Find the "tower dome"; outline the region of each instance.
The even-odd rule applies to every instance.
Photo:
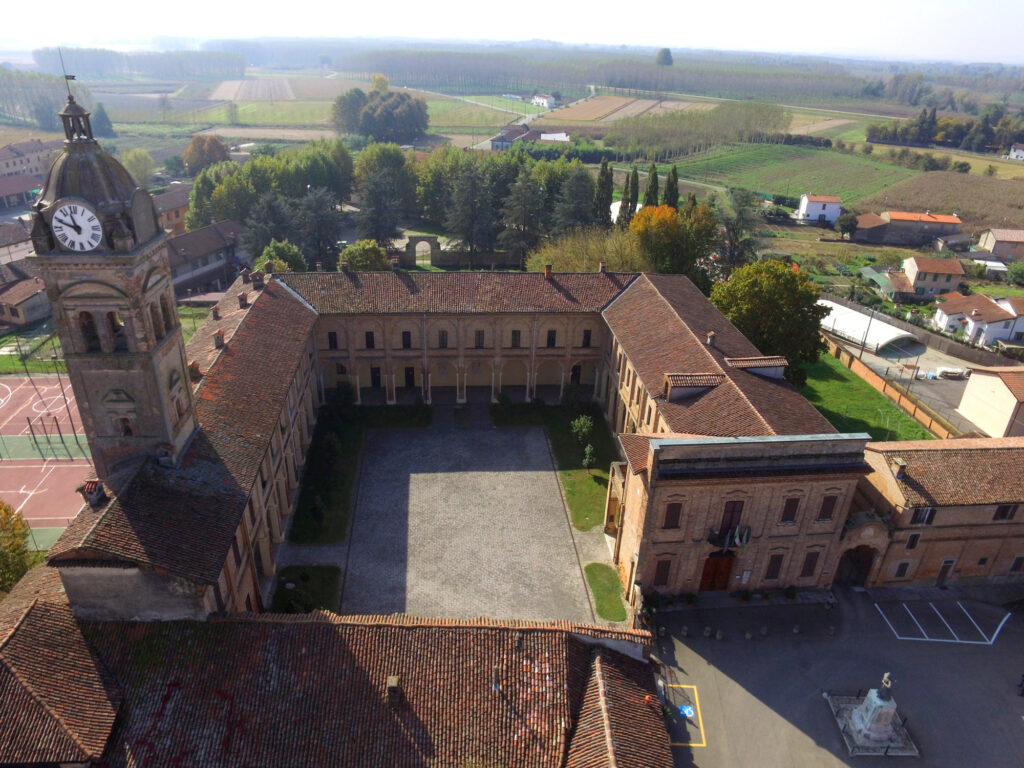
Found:
[[[57,205],[69,202],[86,203],[94,213],[102,228],[103,237],[96,250],[122,252],[130,251],[159,234],[158,217],[151,195],[139,187],[122,164],[100,147],[93,137],[89,119],[90,113],[69,94],[67,103],[60,113],[65,133],[64,148],[50,167],[39,196],[32,208],[37,212],[32,231],[36,254],[50,253],[60,247],[51,234],[52,212]]]

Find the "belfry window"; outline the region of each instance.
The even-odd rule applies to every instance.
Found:
[[[114,351],[127,351],[127,336],[125,327],[118,313],[113,311],[107,313],[106,318],[108,331],[113,344]]]
[[[163,339],[165,335],[165,328],[160,311],[155,303],[150,305],[150,311],[154,334],[157,340]]]
[[[86,311],[79,312],[79,326],[86,352],[96,352],[101,350],[100,341],[93,313]]]

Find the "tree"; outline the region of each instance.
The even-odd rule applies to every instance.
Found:
[[[102,103],[97,103],[91,115],[91,125],[93,130],[94,136],[110,138],[117,136],[107,113]]]
[[[857,222],[858,218],[856,214],[850,213],[843,213],[836,219],[836,229],[846,238],[851,238],[857,228]]]
[[[384,74],[377,73],[372,76],[371,81],[371,90],[373,93],[384,94],[388,92],[390,84],[388,79]]]
[[[712,302],[764,355],[784,355],[789,363],[784,376],[792,383],[801,387],[806,381],[806,372],[802,365],[814,363],[826,346],[820,334],[820,323],[830,310],[817,304],[819,290],[809,278],[778,261],[761,261],[739,267],[728,281],[715,284],[711,293]]]
[[[164,168],[166,172],[172,176],[185,176],[185,166],[184,161],[181,155],[172,155],[164,160]]]
[[[758,222],[756,211],[758,198],[751,193],[743,190],[734,190],[732,194],[733,212],[720,208],[719,223],[721,227],[721,236],[718,249],[720,256],[718,267],[722,277],[727,279],[734,269],[752,260],[756,254],[757,242],[754,232]]]
[[[456,183],[452,198],[452,204],[446,222],[447,229],[455,236],[457,244],[473,255],[481,248],[488,249],[494,245],[494,213],[489,194],[482,171],[476,163],[470,163],[464,170]]]
[[[452,194],[457,180],[461,174],[463,168],[468,161],[467,154],[450,144],[445,144],[416,165],[418,207],[423,218],[436,225],[443,227],[451,207]]]
[[[639,178],[637,166],[633,164],[630,174],[629,218],[631,221],[637,210],[637,205],[639,198]]]
[[[30,531],[21,514],[5,503],[0,502],[0,592],[8,592],[24,575],[32,564],[33,557],[28,545]]]
[[[606,157],[602,157],[600,168],[597,177],[594,198],[592,218],[596,226],[608,229],[611,225],[611,207],[613,195],[613,174]]]
[[[581,415],[570,422],[570,431],[579,443],[582,445],[586,444],[593,429],[593,421],[592,417],[585,415]]]
[[[544,242],[527,257],[526,266],[528,271],[543,271],[544,265],[551,264],[556,272],[595,272],[603,261],[608,270],[614,272],[650,272],[655,270],[639,247],[636,236],[630,230],[618,230],[584,229],[574,231]]]
[[[1007,279],[1017,285],[1024,285],[1024,261],[1015,261],[1008,265],[1007,272]]]
[[[337,97],[332,106],[332,122],[336,131],[340,133],[356,133],[359,129],[360,115],[368,100],[367,94],[358,88],[353,88]]]
[[[643,200],[643,207],[658,206],[659,192],[659,188],[658,174],[656,165],[652,163],[648,171],[647,180],[647,184]]]
[[[695,265],[689,254],[684,253],[684,236],[677,211],[667,206],[645,206],[634,216],[629,229],[636,235],[640,247],[652,264],[657,272],[692,274]]]
[[[398,222],[405,213],[413,208],[416,191],[416,176],[399,147],[392,144],[371,144],[358,154],[355,169],[355,186],[359,196],[360,209],[357,218],[357,225],[362,237],[373,239],[385,248],[398,234]]]
[[[541,225],[544,209],[544,201],[539,185],[533,177],[529,169],[524,166],[505,201],[501,211],[502,232],[498,236],[498,243],[516,256],[519,262],[523,263],[528,252],[538,244],[541,238]]]
[[[621,229],[628,229],[632,219],[632,214],[629,208],[629,199],[631,192],[630,186],[631,184],[631,177],[628,173],[625,179],[616,220],[616,225]]]
[[[392,267],[390,259],[385,250],[372,240],[365,239],[357,241],[346,248],[341,255],[347,262],[349,269],[356,271],[390,271]]]
[[[272,240],[263,250],[260,258],[256,266],[269,272],[277,273],[286,271],[293,272],[307,272],[307,263],[299,248],[287,240],[282,241]]]
[[[194,136],[183,155],[183,159],[190,175],[197,176],[202,170],[216,163],[229,160],[228,150],[216,136],[206,135],[204,136]]]
[[[668,206],[678,211],[679,201],[679,191],[677,169],[676,165],[673,165],[668,173],[662,199],[662,205]]]
[[[589,227],[593,222],[593,203],[596,187],[594,179],[585,167],[577,164],[572,170],[562,186],[554,213],[556,232],[562,233],[575,229]]]
[[[228,125],[239,125],[239,108],[237,102],[232,101],[227,104],[227,112],[226,117]]]
[[[666,48],[661,48],[656,55],[656,64],[659,66],[673,66],[673,58],[670,49]]]
[[[297,202],[294,208],[294,230],[296,239],[311,268],[320,262],[326,269],[334,269],[337,259],[338,239],[342,225],[342,216],[337,207],[336,197],[328,190],[323,188],[313,188]]]
[[[293,227],[293,210],[289,200],[272,192],[267,192],[260,196],[250,209],[249,215],[244,221],[247,230],[242,236],[242,241],[248,253],[261,253],[274,241],[284,241],[290,238]]]
[[[154,168],[154,162],[152,157],[145,149],[137,148],[129,151],[124,155],[121,161],[125,168],[140,187],[144,188],[153,174]]]
[[[371,136],[380,141],[402,142],[415,140],[425,133],[428,125],[428,115],[426,101],[416,98],[405,92],[373,92],[359,115],[359,133],[365,136]]]

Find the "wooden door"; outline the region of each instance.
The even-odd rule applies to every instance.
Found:
[[[371,367],[371,386],[374,388],[381,388],[381,372],[379,367]]]
[[[413,367],[405,367],[404,372],[405,385],[407,388],[411,388],[415,387],[415,371]]]
[[[731,570],[734,560],[732,553],[714,553],[706,559],[703,569],[699,591],[711,591],[728,589]]]
[[[955,560],[944,560],[941,565],[937,578],[936,585],[940,587],[944,585],[955,564]]]

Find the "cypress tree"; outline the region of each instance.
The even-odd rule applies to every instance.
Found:
[[[643,206],[648,207],[657,207],[658,203],[659,191],[658,173],[656,165],[652,163],[648,171],[647,184],[643,201]]]
[[[679,192],[677,172],[677,168],[673,164],[667,176],[665,188],[663,193],[662,204],[677,210],[679,201]]]
[[[628,228],[631,219],[631,215],[629,210],[630,184],[631,175],[627,174],[625,180],[620,202],[616,223],[620,229],[624,229]]]
[[[637,204],[639,196],[639,179],[637,167],[634,165],[631,170],[630,179],[629,215],[631,220],[637,209]]]
[[[607,228],[611,226],[611,214],[610,209],[613,193],[613,182],[612,171],[606,158],[602,158],[600,169],[598,174],[593,204],[593,220],[596,226]]]

